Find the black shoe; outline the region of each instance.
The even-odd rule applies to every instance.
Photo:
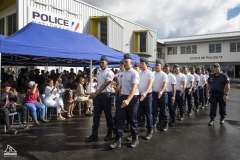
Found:
[[[41,122],[46,123],[48,123],[50,121],[42,119]]]
[[[122,143],[121,138],[117,140],[115,140],[112,144],[111,143],[109,147],[112,149],[120,149],[122,147]]]
[[[223,119],[222,117],[220,120],[220,125],[224,125],[225,121],[224,117]]]
[[[130,145],[131,148],[136,148],[139,143],[139,141],[138,136],[134,137],[133,138],[132,143]]]
[[[195,111],[197,114],[199,111],[198,107]]]
[[[147,132],[147,134],[145,138],[146,140],[150,140],[152,138],[153,134],[153,129],[151,129],[151,130]]]
[[[214,120],[210,120],[208,124],[208,126],[213,126],[214,124]]]
[[[8,132],[10,134],[14,134],[15,135],[19,132],[15,129],[9,129]]]
[[[179,121],[183,121],[184,119],[184,117],[182,115],[179,119]]]
[[[113,134],[112,133],[108,133],[104,138],[104,141],[111,141],[113,138]]]
[[[187,114],[188,118],[191,118],[192,116],[192,112],[188,112]]]
[[[169,127],[174,127],[175,126],[175,122],[170,122],[169,125]]]
[[[98,137],[93,135],[89,136],[86,140],[86,142],[97,142],[98,141]]]
[[[34,122],[36,126],[40,125],[39,121],[36,121]]]
[[[166,124],[168,123],[164,124],[163,128],[162,126],[162,131],[166,132],[168,129],[168,124]]]
[[[132,142],[132,135],[130,135],[125,139],[130,142],[131,140]]]

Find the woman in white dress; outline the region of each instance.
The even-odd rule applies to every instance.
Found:
[[[59,86],[57,81],[55,85],[54,84],[54,83],[52,79],[48,79],[50,80],[47,80],[47,86],[46,86],[44,94],[45,94],[44,100],[44,104],[49,107],[56,107],[57,109],[57,119],[60,120],[65,120],[65,119],[61,114],[61,112],[67,112],[64,109],[64,105],[63,100],[61,94],[62,94],[62,90],[59,89]]]

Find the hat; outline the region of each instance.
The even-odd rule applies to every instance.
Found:
[[[169,64],[166,63],[164,66],[165,67],[170,67]]]
[[[220,64],[219,63],[215,63],[214,66],[214,68],[219,68],[220,66]]]
[[[131,55],[129,54],[124,54],[123,60],[124,58],[124,60],[128,59],[132,59]]]
[[[180,66],[178,64],[174,64],[173,68],[174,67],[175,68],[179,68]]]
[[[28,87],[32,87],[36,84],[35,83],[34,81],[30,81],[28,84]]]
[[[141,63],[145,63],[148,64],[148,60],[145,58],[141,57],[140,60]]]
[[[100,61],[108,61],[107,57],[105,56],[101,56]]]
[[[161,64],[161,60],[160,59],[156,59],[156,65],[159,64]]]

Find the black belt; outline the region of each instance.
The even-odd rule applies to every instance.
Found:
[[[120,97],[128,97],[130,95],[120,95]],[[139,95],[135,95],[132,97],[139,97]]]
[[[112,92],[104,92],[102,93],[101,93],[97,96],[111,96],[112,94]]]

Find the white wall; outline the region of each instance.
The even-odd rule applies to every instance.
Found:
[[[209,53],[209,43],[211,43],[212,42],[198,43],[187,43],[179,45],[166,45],[165,50],[166,58],[166,62],[169,63],[185,63],[212,62],[240,62],[240,54],[239,52],[235,52],[231,53],[230,50],[230,42],[232,41],[228,40],[230,41],[216,41],[216,43],[220,42],[222,45],[222,52],[220,53]],[[191,45],[193,44],[197,45],[197,54],[181,54],[181,46],[184,46]],[[170,46],[176,46],[178,47],[178,51],[177,55],[167,55],[167,47],[169,47]],[[215,41],[211,41],[214,43],[215,43]]]
[[[115,34],[112,30],[112,36],[118,36],[120,37],[111,38],[109,39],[114,40],[110,43],[110,47],[113,47],[118,50],[121,49],[122,52],[128,53],[132,52],[133,42],[133,31],[140,30],[149,30],[149,28],[144,27],[140,25],[125,20],[119,17],[113,15],[95,7],[87,4],[81,1],[75,0],[19,0],[18,2],[19,28],[20,29],[28,23],[30,22],[28,18],[28,13],[30,7],[39,9],[47,11],[71,18],[78,19],[82,22],[83,28],[83,32],[88,32],[89,28],[89,18],[92,16],[110,16],[118,23],[123,27],[123,35],[119,35],[119,30],[117,29]],[[151,34],[153,35],[153,39],[149,42],[147,52],[155,58],[156,54],[156,32],[151,29]],[[121,43],[121,45],[118,44]]]

